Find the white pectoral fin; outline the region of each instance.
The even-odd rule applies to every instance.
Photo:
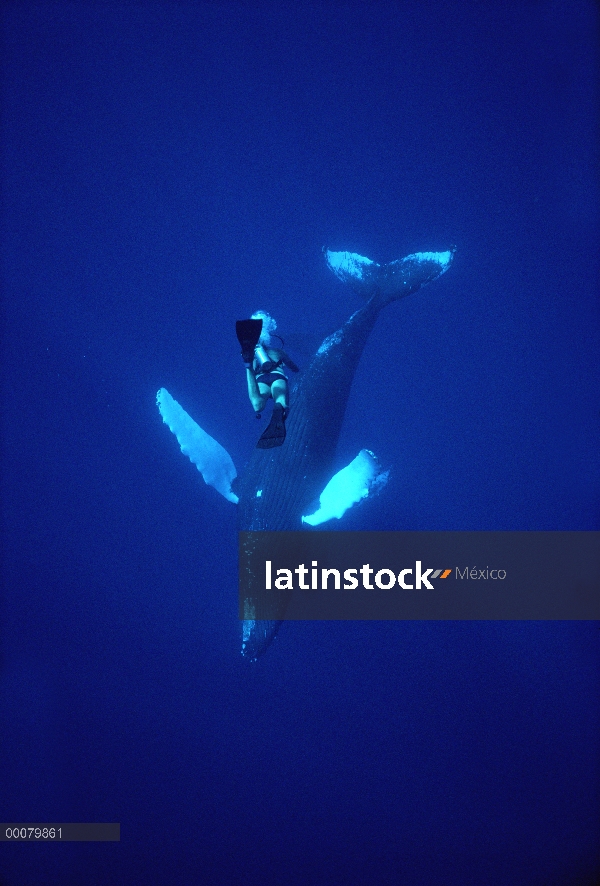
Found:
[[[231,489],[231,482],[237,475],[236,469],[228,452],[214,439],[207,434],[185,411],[166,389],[162,388],[157,393],[157,405],[163,420],[176,437],[182,451],[197,467],[206,483],[214,488],[228,500],[238,504],[238,498]]]
[[[318,525],[333,518],[340,519],[350,507],[365,498],[370,494],[381,489],[387,482],[389,475],[389,471],[382,471],[379,462],[372,452],[364,448],[352,462],[333,476],[324,489],[319,499],[319,509],[311,515],[302,517],[302,522],[312,526]]]

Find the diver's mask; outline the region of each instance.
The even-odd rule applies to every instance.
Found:
[[[264,348],[260,343],[255,349],[255,358],[258,364],[258,368],[265,373],[270,372],[276,364],[271,360]]]

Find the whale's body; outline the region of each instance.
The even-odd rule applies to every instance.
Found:
[[[378,266],[364,279],[364,269],[358,281],[354,275],[350,277],[372,294],[368,301],[347,320],[341,328],[326,339],[290,393],[290,411],[285,444],[278,449],[264,450],[256,449],[237,487],[239,495],[238,528],[247,531],[270,531],[297,530],[301,528],[301,516],[306,513],[329,479],[353,379],[364,348],[381,310],[392,301],[410,294],[446,270],[451,260],[451,253],[425,254],[410,257],[382,268]],[[254,660],[264,652],[274,637],[281,622],[248,619],[244,628],[243,653]]]
[[[198,466],[207,481],[233,502],[238,495],[238,528],[246,532],[298,530],[302,528],[302,516],[308,512],[329,479],[354,375],[364,348],[381,310],[390,302],[409,295],[444,272],[450,265],[453,253],[419,253],[386,265],[379,265],[355,254],[327,252],[328,264],[337,276],[357,289],[367,300],[339,329],[325,340],[290,392],[290,412],[287,422],[287,436],[283,446],[273,449],[255,450],[242,476],[235,481],[235,495],[230,491],[229,481],[231,472],[226,451],[210,438],[209,464],[213,463],[213,452],[220,453],[216,472],[206,468],[206,435],[201,431],[192,439],[186,423],[189,417],[164,389],[159,393],[158,404],[164,419],[178,438],[182,449]],[[282,622],[255,619],[253,611],[247,611],[243,623],[242,654],[254,660],[266,651]],[[171,408],[166,398],[178,409]]]

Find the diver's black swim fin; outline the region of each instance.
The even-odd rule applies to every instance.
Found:
[[[248,319],[246,320],[236,321],[236,334],[242,348],[242,356],[245,363],[252,363],[254,356],[254,350],[260,338],[263,323],[262,319]]]
[[[286,410],[280,405],[275,405],[273,411],[270,423],[258,441],[256,448],[264,449],[268,449],[280,446],[284,443],[286,435],[285,421],[286,415]]]

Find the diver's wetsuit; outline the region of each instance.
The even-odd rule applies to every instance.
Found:
[[[277,380],[282,379],[287,381],[287,377],[282,367],[283,361],[281,360],[274,361],[268,371],[261,371],[261,367],[256,358],[255,359],[252,366],[256,379],[257,383],[266,385],[270,387]],[[273,351],[267,351],[269,357],[273,356],[276,353]]]
[[[268,356],[272,362],[267,371],[261,371],[261,365],[255,356],[253,363],[252,370],[255,375],[257,383],[265,385],[269,387],[276,381],[280,379],[288,380],[283,368],[284,364],[288,366],[297,373],[298,369],[294,363],[288,358],[286,354],[277,349],[265,349]]]
[[[256,379],[258,383],[261,383],[266,385],[271,386],[273,382],[279,379],[287,379],[287,377],[284,373],[275,371],[271,371],[267,373],[263,373],[260,375],[256,375]]]

